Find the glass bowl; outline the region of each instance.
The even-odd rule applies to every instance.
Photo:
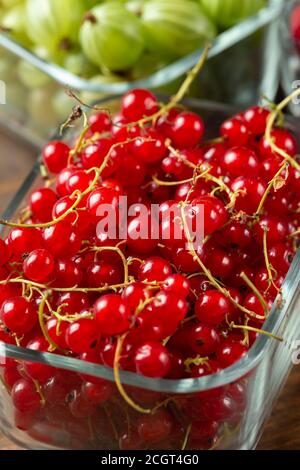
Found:
[[[44,138],[50,136],[53,129],[64,121],[75,103],[65,92],[65,88],[72,88],[86,104],[107,95],[122,93],[131,88],[139,87],[153,89],[168,93],[175,92],[185,73],[193,67],[198,60],[202,51],[198,50],[166,66],[147,76],[137,80],[108,83],[105,79],[100,83],[95,80],[84,79],[71,73],[55,64],[44,61],[4,34],[0,32],[0,78],[6,84],[6,105],[0,106],[0,124],[13,130],[26,139],[41,146]],[[190,95],[194,97],[232,104],[247,105],[259,100],[263,93],[271,100],[274,100],[278,87],[278,67],[280,59],[276,45],[277,20],[281,13],[284,0],[270,0],[268,5],[257,14],[219,34],[213,42],[205,68],[191,88]]]
[[[280,68],[280,79],[283,90],[286,95],[290,94],[294,89],[299,88],[300,84],[299,80],[300,76],[300,50],[293,41],[290,29],[290,17],[293,10],[296,6],[300,4],[298,0],[289,0],[285,6],[279,27],[280,46],[282,53],[282,65]],[[300,116],[300,112],[299,99],[296,99],[289,104],[289,109],[292,114],[298,117]]]
[[[284,339],[282,343],[264,335],[259,335],[252,348],[239,362],[217,374],[195,379],[167,380],[150,379],[130,372],[120,371],[120,380],[127,393],[143,410],[138,411],[130,406],[118,392],[112,369],[57,354],[41,353],[6,344],[0,342],[0,372],[3,377],[6,362],[12,359],[21,364],[28,362],[45,364],[52,367],[66,386],[68,393],[52,396],[41,410],[34,415],[16,412],[13,408],[8,387],[0,383],[0,427],[3,433],[20,446],[31,449],[105,449],[109,450],[150,449],[178,450],[183,449],[222,449],[247,450],[254,449],[260,437],[264,423],[270,414],[275,401],[286,380],[292,365],[293,356],[299,344],[300,330],[300,295],[300,252],[298,250],[282,288],[284,303],[275,303],[263,329]],[[87,410],[70,414],[68,401],[83,376],[89,376],[90,381],[98,381],[108,389],[105,401],[100,405]],[[214,136],[221,122],[236,110],[223,105],[191,99],[186,99],[184,104],[204,117],[208,130],[208,138]],[[5,219],[10,218],[24,205],[24,199],[41,181],[38,162],[3,215]],[[150,428],[155,430],[152,440],[145,446],[137,436],[136,429],[145,425],[150,419]],[[118,107],[118,100],[113,98],[100,102],[100,106],[114,110]],[[286,122],[300,142],[298,121],[291,119]],[[66,135],[67,140],[74,136],[73,130]]]

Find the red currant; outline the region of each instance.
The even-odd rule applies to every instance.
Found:
[[[176,116],[172,123],[171,132],[172,143],[181,148],[189,148],[194,147],[199,144],[204,134],[204,123],[201,117],[196,114],[192,112],[182,112]]]
[[[15,383],[12,390],[11,395],[14,406],[21,412],[33,412],[37,411],[40,407],[41,403],[41,399],[39,394],[37,391],[35,386],[33,382],[26,379],[21,379]]]
[[[120,295],[112,294],[108,294],[99,298],[95,303],[93,308],[96,322],[97,321],[99,329],[101,333],[108,336],[112,336],[116,335],[121,334],[128,330],[130,325],[131,311],[129,307]]]
[[[165,377],[168,373],[170,368],[170,361],[168,353],[165,347],[159,343],[149,342],[139,347],[136,351],[134,360],[136,367],[137,372],[145,376],[155,378],[161,378]]]
[[[11,331],[19,335],[27,333],[33,328],[37,321],[37,314],[32,303],[28,302],[25,298],[21,297],[14,297],[3,302],[0,313],[1,320],[6,327]]]
[[[223,294],[215,290],[209,290],[204,293],[200,295],[195,305],[195,312],[199,320],[210,325],[217,325],[225,320],[226,316],[231,312],[232,306],[230,300]]]
[[[67,165],[70,153],[70,147],[63,142],[57,141],[52,141],[45,146],[43,150],[43,158],[44,162],[50,173],[57,174]]]
[[[38,249],[31,252],[25,260],[23,264],[23,268],[24,274],[27,278],[33,281],[42,283],[48,280],[52,273],[54,269],[54,261],[53,257],[47,250],[43,249]]]
[[[152,93],[147,90],[143,89],[135,89],[126,93],[123,97],[121,103],[121,110],[123,115],[127,120],[132,121],[136,121],[144,117],[149,116],[155,113],[158,109],[158,103],[156,97]]]

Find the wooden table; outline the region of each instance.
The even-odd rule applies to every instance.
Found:
[[[269,421],[266,426],[261,440],[257,449],[266,450],[273,449],[292,450],[296,450],[300,449],[300,366],[294,369]],[[29,171],[32,166],[34,159],[34,153],[19,143],[15,143],[11,139],[0,133],[0,212],[7,204],[9,200],[18,188],[23,178]],[[16,449],[16,447],[0,434],[0,450]]]

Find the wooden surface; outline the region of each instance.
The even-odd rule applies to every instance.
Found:
[[[271,449],[284,450],[300,450],[300,365],[294,369],[269,421],[264,430],[263,436],[258,446],[258,449],[267,450]],[[34,159],[34,152],[29,151],[23,144],[11,142],[13,141],[0,133],[0,212],[4,209],[7,204],[32,166]],[[16,447],[0,434],[0,450],[16,449]]]

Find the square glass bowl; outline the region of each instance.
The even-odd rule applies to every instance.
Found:
[[[89,381],[105,381],[110,391],[105,403],[88,411],[85,417],[76,417],[69,412],[68,396],[52,398],[37,414],[16,413],[12,406],[9,389],[0,382],[0,427],[2,432],[20,446],[32,449],[134,449],[145,448],[137,437],[136,429],[149,420],[153,429],[159,429],[146,449],[254,449],[260,437],[264,423],[270,414],[274,403],[285,382],[291,368],[293,353],[299,344],[300,334],[300,250],[293,262],[282,288],[283,301],[279,306],[276,301],[264,326],[265,330],[283,338],[283,343],[261,334],[245,357],[232,366],[216,374],[196,379],[166,380],[149,379],[131,372],[120,371],[121,382],[134,402],[152,413],[139,412],[129,406],[117,390],[112,369],[56,354],[40,353],[0,343],[0,378],[3,377],[5,361],[12,359],[22,364],[27,361],[52,366],[72,389],[82,375],[89,376]],[[221,122],[236,110],[223,105],[188,99],[184,104],[205,118],[208,139],[215,136]],[[3,215],[5,219],[10,219],[24,206],[25,200],[33,188],[41,184],[41,179],[38,162]],[[115,112],[120,102],[115,98],[102,101],[99,105]],[[293,118],[287,120],[287,125],[300,141],[299,125]],[[66,140],[72,140],[73,130],[67,133]]]
[[[75,102],[65,92],[65,88],[72,88],[86,104],[107,95],[123,93],[129,89],[138,87],[154,89],[169,93],[176,92],[185,73],[195,65],[202,51],[198,50],[158,70],[152,74],[131,82],[123,81],[108,83],[105,78],[101,81],[95,79],[87,80],[73,74],[55,64],[44,61],[8,37],[4,33],[0,33],[0,79],[6,83],[6,105],[0,106],[0,123],[36,145],[41,145],[45,137],[50,136],[55,128],[65,120]],[[258,101],[263,93],[274,101],[278,87],[279,48],[276,47],[278,19],[284,4],[284,0],[270,0],[267,6],[254,16],[219,34],[213,42],[205,68],[191,88],[190,95],[199,98],[246,106]]]

